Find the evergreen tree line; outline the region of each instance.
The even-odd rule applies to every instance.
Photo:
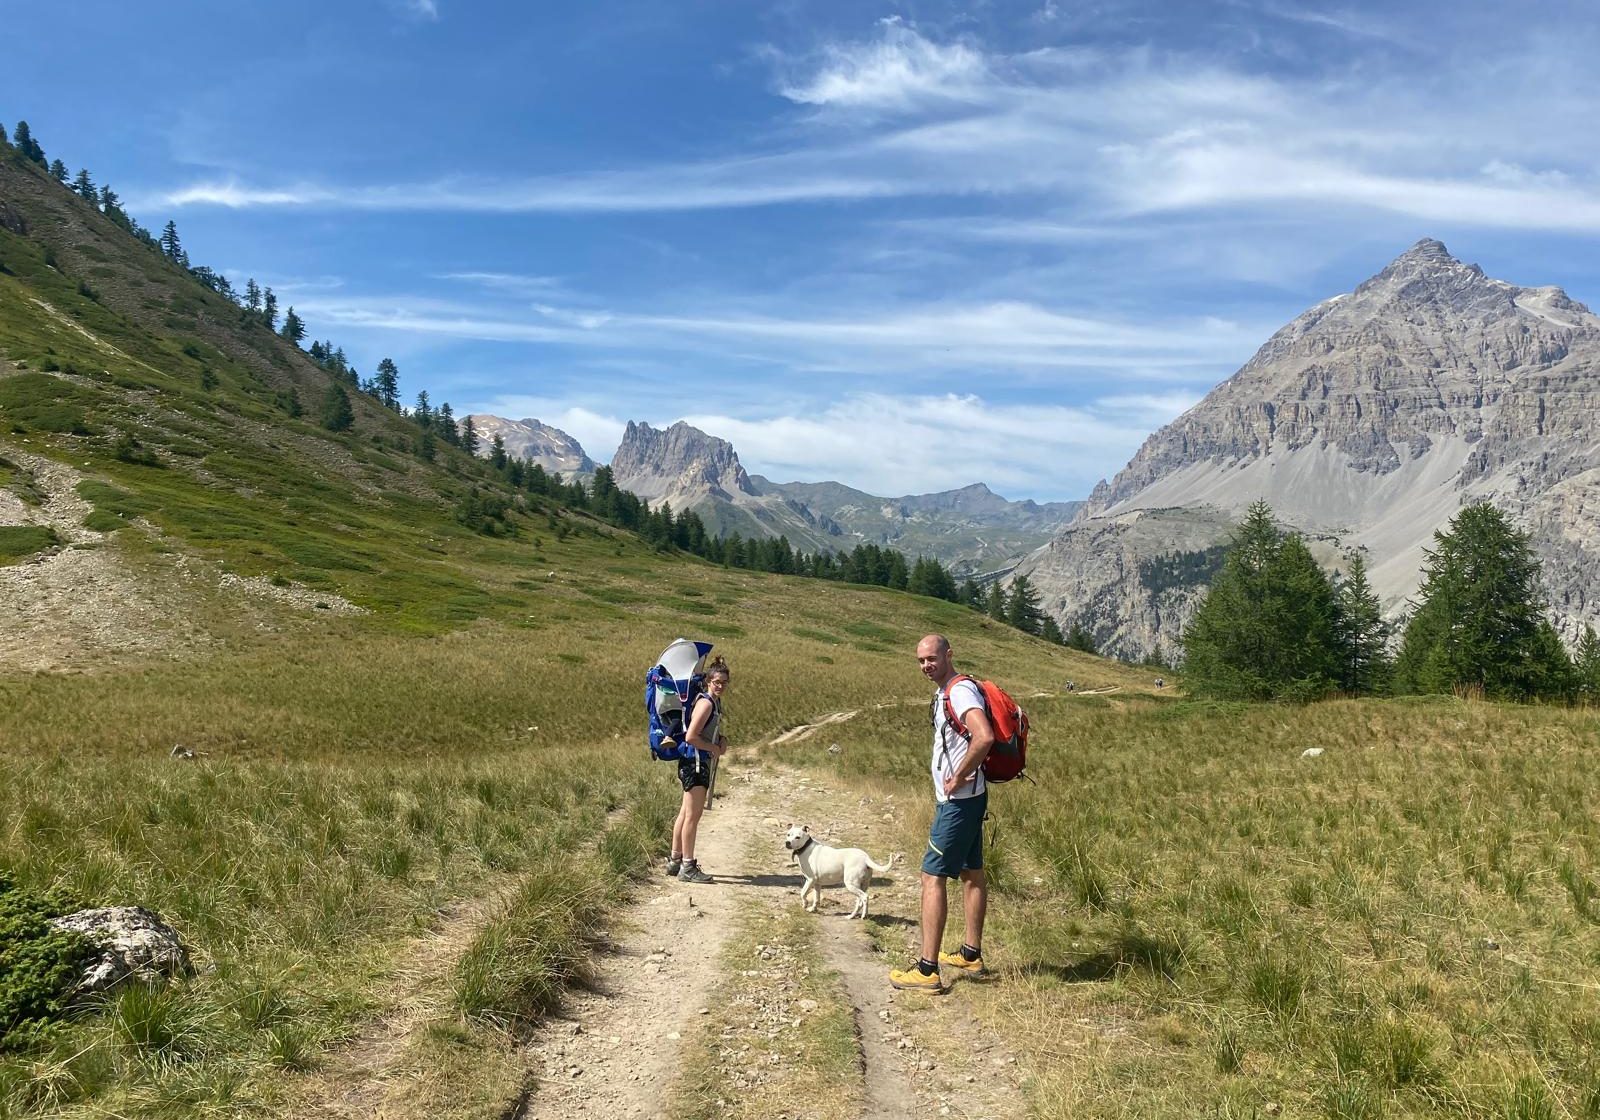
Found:
[[[1511,700],[1600,701],[1600,638],[1588,627],[1571,657],[1545,615],[1537,560],[1527,533],[1515,529],[1501,512],[1485,502],[1467,507],[1436,535],[1409,618],[1396,625],[1385,620],[1360,553],[1351,554],[1344,575],[1323,572],[1299,536],[1281,531],[1264,501],[1255,503],[1233,536],[1217,577],[1183,637],[1185,684],[1193,694],[1217,698],[1313,700],[1336,691],[1354,695],[1457,692]],[[1398,649],[1391,651],[1391,639],[1399,632]]]

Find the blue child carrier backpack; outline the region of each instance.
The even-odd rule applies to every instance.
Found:
[[[652,759],[663,761],[695,758],[695,750],[685,740],[685,718],[703,689],[703,662],[714,644],[678,639],[671,644],[647,674],[644,699],[648,720],[647,744]]]

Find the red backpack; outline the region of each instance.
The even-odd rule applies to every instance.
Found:
[[[983,773],[987,782],[1006,782],[1025,775],[1029,722],[1026,714],[1011,696],[993,681],[979,680],[962,673],[951,679],[944,692],[944,702],[947,721],[964,737],[970,739],[970,734],[955,713],[949,695],[956,683],[964,680],[976,683],[984,700],[984,709],[993,729],[995,740],[982,765]]]

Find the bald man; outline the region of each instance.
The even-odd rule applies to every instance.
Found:
[[[956,671],[949,641],[942,635],[932,633],[919,642],[916,654],[921,673],[936,685],[931,714],[933,729],[931,770],[936,806],[921,878],[921,957],[912,968],[890,971],[890,985],[903,990],[943,991],[940,965],[971,975],[981,975],[984,969],[981,951],[988,890],[982,863],[983,825],[987,803],[987,787],[981,766],[994,742],[994,734],[978,683]],[[957,953],[941,952],[948,907],[947,882],[957,878],[962,882],[966,938]]]

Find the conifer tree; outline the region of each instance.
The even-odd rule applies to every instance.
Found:
[[[50,174],[60,183],[65,184],[69,177],[69,172],[66,166],[59,158],[52,161],[49,167]]]
[[[273,291],[269,286],[263,289],[263,298],[262,317],[264,322],[269,329],[276,330],[278,313],[277,299]]]
[[[169,219],[164,228],[159,240],[160,247],[164,255],[175,262],[180,260],[182,253],[182,248],[174,220]]]
[[[375,394],[384,405],[391,408],[399,408],[398,368],[392,359],[386,357],[379,361],[374,377]]]
[[[0,144],[5,144],[9,142],[8,136],[3,124],[0,124]]]
[[[1057,645],[1065,645],[1065,640],[1057,622],[1050,614],[1044,614],[1040,625],[1039,636],[1047,641]]]
[[[974,578],[968,577],[962,585],[959,594],[959,601],[976,610],[982,610],[985,606],[985,600],[983,590]]]
[[[1434,538],[1436,547],[1429,552],[1416,607],[1405,629],[1395,667],[1396,690],[1408,692],[1446,692],[1461,688],[1477,688],[1490,698],[1523,699],[1561,694],[1570,685],[1571,663],[1543,615],[1544,601],[1539,584],[1540,565],[1526,532],[1515,529],[1502,512],[1486,502],[1465,507]]]
[[[430,428],[433,420],[433,416],[427,391],[422,389],[418,394],[412,414],[413,420],[420,427],[426,430]]]
[[[1577,646],[1574,662],[1574,680],[1576,699],[1590,705],[1600,704],[1600,638],[1591,624],[1586,626]]]
[[[996,581],[990,584],[986,599],[985,610],[990,617],[998,621],[1006,621],[1006,611],[1007,605],[1004,593],[997,579]]]
[[[479,438],[472,417],[469,415],[462,420],[460,428],[460,445],[469,455],[476,455],[479,447]]]
[[[503,437],[500,433],[494,433],[491,442],[490,464],[497,471],[503,471],[507,468],[508,459],[505,449]]]
[[[349,430],[354,424],[354,415],[350,400],[343,386],[336,382],[329,384],[322,403],[321,416],[322,427],[337,432]]]
[[[283,325],[280,332],[281,336],[297,345],[305,336],[306,330],[304,322],[290,306],[286,312]]]
[[[74,190],[80,197],[93,204],[97,204],[99,199],[98,191],[93,182],[87,169],[80,169],[72,184]]]
[[[253,277],[247,279],[244,304],[246,310],[258,314],[262,308],[262,292],[260,287]]]
[[[30,127],[25,120],[19,120],[13,133],[13,144],[25,157],[42,166],[46,163],[44,151],[32,134]]]
[[[1236,699],[1313,699],[1331,689],[1339,669],[1336,644],[1337,610],[1333,588],[1298,536],[1284,534],[1274,522],[1269,506],[1259,501],[1252,505],[1232,540],[1221,569],[1184,635],[1186,684],[1197,695]]]
[[[1080,622],[1075,620],[1071,626],[1070,631],[1063,644],[1070,648],[1083,652],[1093,654],[1097,652],[1096,644],[1093,635]]]
[[[1026,575],[1017,575],[1013,580],[1010,593],[1006,604],[1006,621],[1015,628],[1030,634],[1038,634],[1042,615],[1039,606],[1038,593],[1032,587]]]
[[[1392,666],[1387,651],[1391,628],[1383,616],[1381,603],[1367,579],[1365,560],[1360,552],[1350,554],[1348,571],[1338,585],[1337,640],[1340,659],[1339,685],[1345,691],[1357,694],[1381,693],[1387,689]]]

